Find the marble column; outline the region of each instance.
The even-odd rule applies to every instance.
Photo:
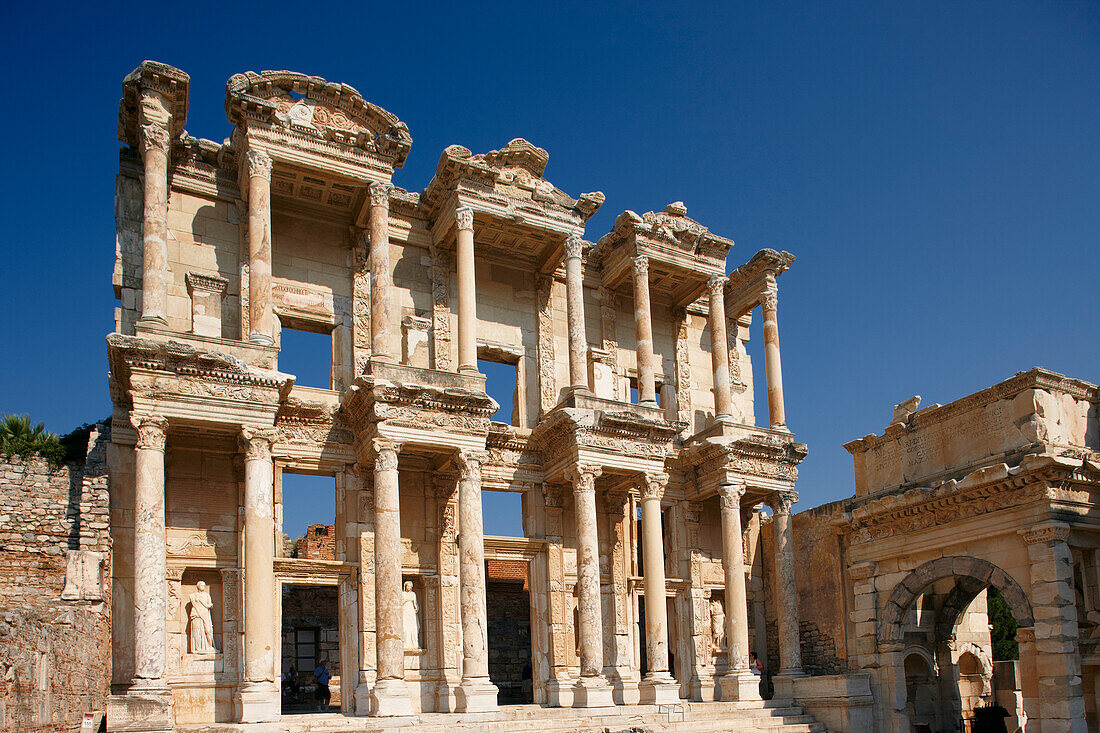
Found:
[[[798,495],[792,491],[780,491],[772,494],[766,501],[773,511],[775,552],[775,597],[778,603],[777,619],[780,653],[780,664],[779,675],[794,676],[803,675],[800,645],[800,626],[798,613],[797,592],[791,508]]]
[[[724,578],[728,672],[720,678],[721,699],[725,701],[748,700],[760,700],[759,678],[750,671],[748,663],[749,630],[741,506],[741,502],[746,490],[745,484],[725,484],[720,487],[721,521]]]
[[[462,681],[457,691],[457,712],[479,712],[497,709],[497,688],[489,679],[484,545],[481,486],[481,464],[486,456],[474,451],[459,451],[456,462],[459,470],[459,534],[458,539],[460,563],[460,599],[462,638]]]
[[[655,358],[653,349],[652,322],[649,285],[648,258],[641,255],[632,258],[636,338],[637,378],[639,405],[656,406]]]
[[[245,673],[240,692],[240,722],[249,723],[277,721],[281,713],[277,679],[276,588],[273,564],[275,555],[273,469],[271,446],[275,437],[273,430],[247,427],[241,431],[240,442],[245,455],[244,518],[244,659]]]
[[[730,417],[733,411],[732,404],[729,352],[727,337],[724,298],[726,277],[713,277],[708,280],[709,310],[708,320],[710,334],[714,392],[715,396],[715,417]]]
[[[134,416],[131,420],[137,430],[137,442],[135,448],[134,555],[133,563],[134,637],[135,671],[132,687],[141,690],[166,690],[165,670],[166,658],[166,548],[164,490],[164,461],[167,421],[162,418],[150,416]]]
[[[401,540],[398,456],[399,445],[389,440],[375,439],[372,445],[375,453],[374,471],[375,593],[377,672],[377,682],[371,694],[371,714],[377,716],[410,715],[413,710],[408,688],[404,678],[404,655],[402,573],[403,546]]]
[[[564,247],[565,253],[569,350],[570,385],[574,389],[588,390],[587,338],[586,340],[583,298],[583,280],[582,261],[583,243],[580,235],[572,234],[566,239]]]
[[[467,207],[461,207],[456,210],[456,243],[458,306],[458,372],[477,373],[476,324],[476,299],[473,231],[473,210]]]
[[[273,346],[272,257],[270,187],[272,160],[268,154],[259,150],[248,150],[246,157],[248,180],[248,207],[249,280],[248,285],[250,342]]]
[[[668,625],[661,501],[668,479],[665,474],[647,474],[639,484],[641,503],[643,570],[645,583],[644,595],[647,674],[640,684],[640,701],[645,704],[663,704],[674,703],[679,700],[679,685],[669,672]]]
[[[369,220],[371,295],[371,361],[394,362],[395,353],[390,306],[393,298],[392,271],[390,260],[389,219],[389,198],[393,185],[386,182],[372,182],[368,188],[370,200]]]
[[[150,123],[140,126],[140,141],[143,155],[144,179],[142,290],[141,320],[167,326],[168,278],[167,223],[168,199],[168,184],[167,177],[170,142],[169,130],[158,124]]]
[[[611,686],[602,675],[603,667],[602,605],[595,488],[595,480],[603,472],[599,466],[581,464],[568,469],[566,476],[573,486],[577,541],[578,635],[580,653],[580,677],[574,689],[574,707],[588,707],[609,706],[614,704]]]
[[[766,377],[770,423],[772,429],[786,430],[779,339],[777,316],[778,297],[776,292],[770,291],[765,293],[761,300],[763,316],[763,325]]]

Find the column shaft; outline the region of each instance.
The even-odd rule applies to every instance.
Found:
[[[135,418],[138,439],[135,449],[134,562],[134,620],[135,686],[156,688],[165,687],[166,639],[166,565],[164,491],[164,457],[167,421],[153,417]]]
[[[570,383],[572,388],[588,389],[587,364],[587,341],[585,333],[585,325],[583,299],[582,239],[575,234],[566,239],[565,246],[565,255],[569,349]]]
[[[271,443],[274,436],[268,431],[246,430],[241,433],[245,455],[244,528],[244,656],[246,681],[254,683],[272,682],[276,679],[275,624],[274,525],[273,466],[271,456]]]
[[[791,512],[791,506],[797,497],[792,492],[774,494],[770,501],[774,515],[775,558],[776,578],[775,596],[778,601],[778,626],[780,653],[780,674],[794,676],[803,675],[800,647],[800,629],[798,611],[796,577]]]
[[[141,319],[148,321],[155,321],[167,326],[168,270],[167,233],[168,189],[167,176],[169,148],[169,131],[162,126],[151,123],[141,126],[141,141],[143,152],[144,178],[142,297]]]
[[[661,505],[661,485],[646,482],[641,487],[642,546],[645,584],[644,604],[646,627],[646,644],[648,677],[668,676],[668,644],[667,609]]]
[[[708,317],[711,342],[711,352],[716,416],[732,416],[731,381],[724,301],[724,286],[727,278],[715,277],[708,280],[709,298],[709,313]]]
[[[581,465],[572,470],[570,476],[574,491],[578,557],[577,564],[579,645],[580,649],[580,673],[582,677],[594,677],[602,674],[603,664],[602,615],[596,505],[595,504],[595,479],[602,472],[600,468]]]
[[[731,672],[748,671],[748,655],[749,633],[746,582],[744,568],[743,532],[740,503],[745,491],[745,485],[722,485],[721,490],[722,539],[726,610],[726,633],[728,649],[728,664]]]
[[[457,232],[456,237],[456,249],[458,289],[458,359],[460,372],[477,372],[476,329],[476,296],[474,265],[473,210],[463,207],[456,211]]]
[[[643,256],[637,256],[632,259],[635,309],[637,375],[639,404],[656,406],[655,358],[653,344],[648,269],[648,259]]]
[[[390,261],[390,247],[388,227],[389,211],[389,197],[392,185],[385,182],[373,182],[368,187],[370,199],[369,228],[370,236],[371,306],[371,360],[394,362],[395,356],[389,307],[392,300],[392,271]]]
[[[767,292],[761,302],[763,317],[766,375],[770,423],[772,428],[786,428],[777,315],[778,296],[773,292]]]
[[[252,150],[247,152],[249,209],[248,220],[249,262],[249,285],[248,289],[249,305],[250,341],[269,345],[273,344],[272,277],[271,271],[272,249],[270,195],[270,180],[273,160],[263,151]]]
[[[376,454],[374,469],[375,529],[375,600],[377,645],[377,679],[404,679],[404,647],[402,605],[402,554],[397,446],[389,442],[378,441],[375,448]]]

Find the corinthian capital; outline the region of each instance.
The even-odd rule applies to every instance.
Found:
[[[789,516],[793,505],[798,499],[798,493],[793,491],[777,491],[771,494],[764,500],[772,509],[774,514],[778,516]]]
[[[390,195],[393,189],[393,185],[387,182],[372,182],[368,187],[371,206],[388,206]]]
[[[631,258],[632,265],[635,275],[648,277],[648,257],[644,255],[638,255]]]
[[[472,231],[473,227],[473,210],[468,207],[460,207],[455,211],[456,225],[459,230],[463,230]]]
[[[246,426],[242,430],[239,437],[240,446],[245,455],[245,460],[271,460],[271,448],[276,438],[276,432],[272,429],[250,427]]]
[[[141,135],[140,137],[143,155],[151,151],[158,150],[166,154],[168,153],[170,138],[168,130],[164,127],[158,124],[149,123],[141,126]]]
[[[778,296],[776,291],[767,291],[762,295],[760,302],[763,309],[773,311],[777,310],[778,302]]]
[[[565,259],[578,258],[582,257],[583,247],[583,241],[579,234],[574,233],[567,237],[564,244]]]
[[[725,484],[719,487],[720,502],[722,510],[740,510],[741,501],[747,490],[747,486],[743,483],[737,483],[733,484]]]
[[[488,456],[487,452],[483,451],[465,450],[461,450],[456,453],[455,461],[458,468],[460,480],[480,479],[481,475],[481,468]]]
[[[715,276],[708,279],[707,284],[708,291],[712,297],[721,297],[724,293],[724,289],[727,279],[723,276]]]
[[[270,156],[265,152],[258,150],[249,150],[246,155],[249,177],[253,177],[260,176],[266,179],[270,179],[273,162]]]
[[[400,445],[394,441],[383,438],[375,438],[370,442],[375,455],[374,470],[396,470],[398,466],[398,452],[400,449]]]
[[[595,479],[602,474],[602,468],[598,466],[586,464],[581,464],[568,469],[565,473],[566,477],[573,485],[574,493],[589,492],[595,491]]]
[[[638,488],[642,499],[662,499],[669,479],[668,474],[646,473],[638,483]]]
[[[168,421],[162,417],[145,415],[132,417],[131,420],[137,432],[137,439],[135,447],[140,450],[154,450],[162,452],[165,450]]]

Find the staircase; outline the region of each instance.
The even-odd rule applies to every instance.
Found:
[[[827,733],[827,729],[788,700],[762,702],[682,702],[672,705],[640,705],[590,709],[544,708],[534,705],[506,706],[495,712],[461,714],[429,713],[397,718],[348,717],[332,713],[285,716],[279,723],[257,724],[218,724],[180,729],[189,733],[558,733],[746,733],[760,731],[771,733]]]

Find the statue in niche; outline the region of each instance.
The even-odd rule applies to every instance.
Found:
[[[722,602],[716,598],[711,600],[710,605],[711,617],[710,628],[712,655],[716,658],[726,645],[725,630],[725,614]]]
[[[205,581],[198,581],[195,592],[189,596],[190,606],[189,614],[190,622],[189,634],[190,650],[191,654],[211,654],[216,653],[213,637],[213,628],[211,614],[213,603]]]
[[[405,581],[403,585],[403,622],[404,644],[406,650],[417,650],[421,649],[420,640],[419,604],[412,581]]]

